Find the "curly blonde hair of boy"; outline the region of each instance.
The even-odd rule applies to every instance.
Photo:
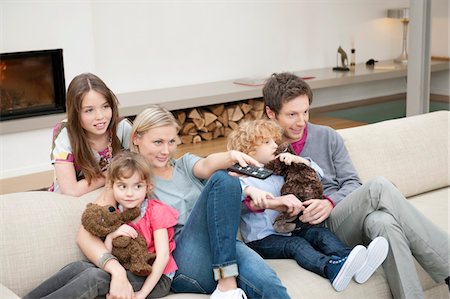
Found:
[[[273,139],[277,143],[281,142],[282,134],[282,128],[274,121],[266,119],[259,119],[257,120],[248,120],[240,122],[238,128],[232,131],[228,137],[228,141],[227,146],[228,150],[237,150],[252,156],[256,153],[255,147],[259,146],[269,139]]]
[[[109,167],[107,171],[107,180],[106,185],[112,188],[113,184],[117,181],[121,179],[127,179],[131,177],[137,172],[141,180],[145,181],[148,185],[152,185],[152,176],[153,174],[151,166],[148,164],[144,157],[139,154],[123,150],[125,151],[120,152],[115,156],[113,158]]]

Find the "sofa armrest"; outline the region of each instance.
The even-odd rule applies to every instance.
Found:
[[[20,299],[20,297],[18,296],[13,292],[5,286],[4,285],[0,283],[0,298],[9,299]]]

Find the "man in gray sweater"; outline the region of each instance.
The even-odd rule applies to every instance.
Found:
[[[309,111],[313,96],[309,85],[294,74],[288,73],[272,74],[265,85],[263,91],[267,116],[280,124],[284,131],[283,141],[289,141],[298,155],[307,156],[314,160],[324,171],[323,184],[324,192],[332,201],[315,199],[304,202],[307,207],[300,218],[302,222],[316,224],[323,222],[344,242],[351,246],[363,243],[367,244],[377,236],[384,236],[389,242],[390,250],[383,266],[390,288],[394,298],[424,298],[423,290],[414,263],[414,257],[436,282],[443,281],[450,276],[449,251],[449,235],[440,229],[410,204],[396,187],[384,177],[378,177],[364,184],[360,180],[340,135],[332,128],[308,123]],[[369,245],[368,254],[371,254]]]

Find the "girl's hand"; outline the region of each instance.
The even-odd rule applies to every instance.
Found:
[[[273,199],[275,198],[272,193],[264,191],[254,187],[250,186],[248,186],[245,190],[246,195],[250,196],[252,200],[253,204],[253,206],[259,209],[266,209],[268,206],[268,200]]]
[[[109,237],[112,239],[113,239],[120,236],[127,236],[132,238],[135,239],[138,235],[137,231],[132,227],[126,224],[123,224],[115,231],[109,234],[107,237]]]
[[[283,162],[287,165],[292,165],[290,164],[295,163],[297,164],[301,163],[305,164],[309,166],[310,164],[310,162],[308,160],[296,155],[289,153],[282,153],[278,155],[278,159],[282,162]]]

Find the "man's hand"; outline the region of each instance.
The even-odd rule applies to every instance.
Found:
[[[333,208],[333,206],[331,202],[327,200],[321,199],[313,199],[303,202],[303,205],[307,207],[303,210],[303,215],[298,218],[304,223],[307,223],[315,225],[321,223],[328,218]]]

